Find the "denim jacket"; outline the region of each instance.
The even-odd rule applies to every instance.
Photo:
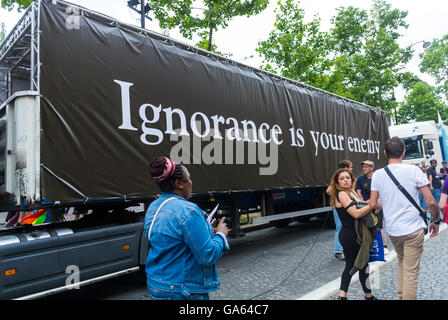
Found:
[[[177,195],[168,193],[163,193],[158,199],[152,202],[146,213],[144,223],[144,230],[146,238],[152,221],[157,210],[164,201],[172,197],[175,197],[163,205],[158,214],[152,229],[150,237],[150,248],[146,263],[147,283],[149,287],[181,293],[188,296],[192,293],[208,292],[218,290],[220,283],[216,263],[223,255],[225,251],[229,249],[227,241],[224,235],[214,234],[213,227],[205,218],[204,212],[195,204]]]

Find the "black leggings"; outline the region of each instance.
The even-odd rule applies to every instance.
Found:
[[[349,287],[352,276],[349,273],[353,266],[360,248],[357,242],[357,236],[355,230],[347,229],[343,227],[339,233],[339,239],[341,244],[343,248],[345,259],[345,268],[342,274],[341,279],[341,283],[340,290],[347,292]],[[364,293],[371,293],[369,275],[366,271],[368,265],[363,269],[359,271],[359,277]]]

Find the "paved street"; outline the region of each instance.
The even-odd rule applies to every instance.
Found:
[[[321,231],[322,220],[316,220],[306,224],[292,224],[287,228],[273,228],[264,231],[258,231],[247,235],[245,239],[233,240],[231,244],[231,254],[223,258],[218,264],[221,281],[221,289],[210,296],[214,299],[293,299],[333,279],[343,269],[343,263],[335,258],[332,252],[334,231],[328,227]],[[277,286],[279,287],[265,294],[257,296]]]
[[[446,228],[436,237],[425,242],[424,251],[420,268],[418,293],[417,298],[420,300],[448,300],[448,279],[445,275],[447,270],[448,262],[448,252],[447,248],[448,242],[448,232]],[[397,300],[396,294],[397,286],[397,260],[387,264],[379,270],[379,276],[375,279],[379,280],[372,289],[375,296],[382,300]],[[350,286],[348,294],[348,298],[354,300],[364,299],[364,295],[359,280]],[[337,293],[328,299],[333,300],[337,298]]]
[[[287,228],[272,228],[268,230],[250,233],[244,238],[231,241],[231,255],[224,257],[218,264],[221,281],[221,289],[211,295],[211,299],[260,299],[287,300],[296,299],[309,292],[314,290],[339,277],[344,267],[344,262],[337,260],[334,256],[334,229],[328,227],[322,228],[323,220],[317,219],[305,224],[293,223]]]

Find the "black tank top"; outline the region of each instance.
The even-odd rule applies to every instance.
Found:
[[[355,218],[352,217],[347,211],[348,208],[354,205],[356,205],[356,200],[353,199],[351,195],[349,195],[349,196],[352,201],[348,206],[344,208],[344,207],[336,208],[336,210],[340,219],[343,228],[349,228],[355,230]],[[339,197],[340,190],[338,190],[336,195],[339,202],[340,202]]]

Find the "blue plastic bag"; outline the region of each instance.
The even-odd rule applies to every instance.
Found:
[[[371,246],[370,251],[370,255],[369,262],[378,261],[386,261],[384,257],[384,247],[381,234],[381,230],[379,230]]]

